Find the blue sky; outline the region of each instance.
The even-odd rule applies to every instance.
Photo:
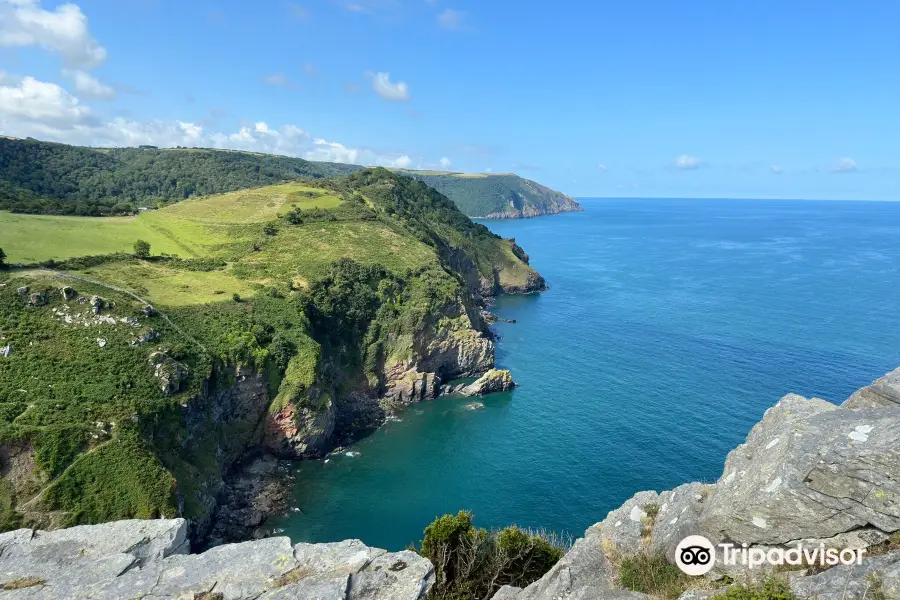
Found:
[[[503,0],[360,0],[260,1],[80,0],[66,5],[46,0],[0,0],[0,133],[95,145],[199,145],[267,151],[326,160],[467,171],[516,172],[576,196],[621,196],[900,199],[900,3],[889,1],[672,2],[668,1],[526,3]]]

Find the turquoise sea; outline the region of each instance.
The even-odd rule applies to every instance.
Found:
[[[766,409],[789,391],[838,402],[900,363],[900,203],[790,201],[583,199],[584,212],[526,220],[485,222],[497,234],[518,239],[551,287],[541,295],[499,298],[493,310],[516,324],[498,324],[497,365],[511,369],[520,388],[484,399],[484,409],[468,409],[469,400],[444,398],[413,407],[352,448],[354,454],[295,465],[294,511],[275,524],[296,541],[332,541],[359,537],[368,544],[395,550],[420,540],[423,528],[436,516],[464,508],[474,511],[477,525],[545,527],[577,536],[640,489],[667,489],[692,480],[715,481],[728,451],[741,442]]]

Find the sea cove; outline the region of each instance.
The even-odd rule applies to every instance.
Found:
[[[691,480],[712,481],[720,475],[723,458],[774,403],[788,391],[838,402],[900,363],[900,321],[896,280],[900,249],[900,207],[889,203],[788,201],[584,199],[585,212],[518,221],[485,221],[493,232],[516,239],[531,255],[531,264],[546,278],[551,290],[539,295],[499,297],[492,310],[517,324],[498,323],[497,365],[511,369],[520,388],[483,399],[484,408],[471,408],[472,399],[443,398],[413,406],[343,454],[295,465],[294,511],[273,525],[297,541],[328,541],[351,538],[394,550],[421,539],[421,531],[436,515],[471,508],[480,526],[522,525],[578,534],[640,489],[667,489]]]

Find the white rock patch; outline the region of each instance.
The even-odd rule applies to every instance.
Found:
[[[641,508],[635,505],[631,510],[629,516],[630,520],[636,522],[640,522],[648,515]]]
[[[768,450],[772,448],[780,442],[780,438],[775,438],[766,445],[765,449]]]
[[[847,435],[852,440],[860,442],[864,442],[868,441],[868,434],[871,433],[874,428],[872,425],[862,425],[857,427]]]
[[[765,489],[764,487],[764,492],[770,493],[774,491],[782,484],[782,480],[780,477],[776,477]]]
[[[753,517],[752,520],[753,525],[754,525],[759,528],[763,529],[767,529],[767,523],[765,519],[760,517]]]

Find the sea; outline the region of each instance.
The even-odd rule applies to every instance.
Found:
[[[788,392],[838,402],[900,364],[900,202],[697,199],[582,199],[584,211],[524,220],[484,221],[494,233],[517,240],[550,286],[543,294],[499,297],[491,310],[515,323],[496,323],[498,367],[511,369],[519,388],[483,398],[481,408],[470,399],[444,398],[412,406],[346,452],[293,466],[290,511],[272,525],[295,541],[321,542],[357,538],[372,546],[396,550],[421,541],[423,529],[437,516],[465,509],[474,513],[476,525],[492,529],[514,524],[577,537],[640,490],[665,490],[690,481],[715,482],[728,452],[741,443],[764,412]]]

